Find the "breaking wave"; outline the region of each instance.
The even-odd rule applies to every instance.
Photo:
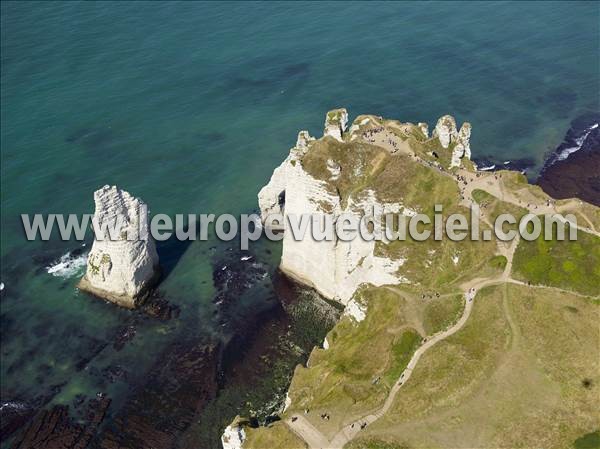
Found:
[[[82,275],[86,265],[88,253],[76,252],[78,253],[68,252],[62,256],[56,261],[46,267],[47,273],[57,277],[68,278]]]

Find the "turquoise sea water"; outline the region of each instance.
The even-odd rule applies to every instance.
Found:
[[[599,3],[473,3],[248,3],[95,3],[3,2],[1,8],[1,280],[6,287],[2,292],[2,400],[33,397],[59,384],[64,385],[52,401],[68,403],[77,393],[92,394],[99,388],[93,375],[75,369],[78,353],[88,351],[84,337],[106,338],[128,313],[80,294],[74,288],[81,271],[52,277],[44,267],[78,245],[71,242],[25,242],[19,213],[92,213],[92,192],[104,184],[115,184],[146,200],[153,213],[246,213],[256,208],[256,194],[288,151],[301,128],[319,136],[327,109],[346,106],[352,117],[365,112],[432,125],[446,112],[473,124],[472,150],[475,156],[500,159],[533,158],[540,167],[544,154],[559,144],[572,119],[586,110],[598,111],[600,8]],[[105,350],[94,363],[117,363],[143,375],[159,349],[186,332],[220,333],[213,317],[213,242],[196,242],[188,246],[162,250],[170,271],[160,288],[182,308],[181,322],[142,325],[132,343],[119,353]],[[278,246],[261,243],[257,249],[263,263],[275,268]],[[245,301],[258,301],[264,292],[258,291]],[[117,393],[127,386],[110,386]]]

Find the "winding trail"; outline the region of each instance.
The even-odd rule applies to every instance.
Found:
[[[559,288],[539,285],[533,285],[511,278],[513,258],[520,239],[518,236],[508,244],[498,245],[499,251],[508,261],[501,275],[491,278],[478,278],[465,282],[460,286],[465,298],[465,305],[463,313],[456,323],[447,329],[427,337],[425,341],[414,353],[407,366],[391,389],[382,406],[369,414],[344,426],[329,440],[302,415],[295,415],[284,421],[290,429],[306,443],[310,449],[340,449],[351,440],[365,427],[376,421],[388,412],[402,386],[409,380],[416,365],[425,352],[438,343],[454,334],[463,328],[471,314],[476,294],[480,289],[491,285],[511,283],[536,288],[546,288],[559,291],[567,292]],[[478,178],[475,173],[465,170],[459,170],[459,174],[466,180],[466,185],[462,186],[463,192],[462,204],[468,207],[474,202],[472,192],[476,189],[482,190],[506,202],[525,209],[536,215],[549,214],[558,214],[560,209],[569,209],[573,204],[567,203],[557,207],[552,203],[530,203],[525,205],[513,192],[507,192],[498,178],[492,173],[480,173]],[[425,165],[432,165],[421,159],[404,141],[392,133],[383,132],[371,142],[381,146],[393,153],[400,151],[418,160]],[[587,216],[583,215],[590,229],[570,223],[579,230],[600,237]],[[442,169],[440,172],[455,179],[456,175]],[[568,293],[580,296],[587,296],[568,291]],[[508,308],[505,295],[504,308]],[[510,324],[513,329],[516,325],[511,320]]]
[[[465,325],[472,311],[475,296],[477,291],[486,286],[505,282],[507,269],[501,275],[493,279],[479,278],[469,281],[461,286],[465,297],[465,305],[463,313],[457,322],[449,328],[428,337],[426,341],[414,353],[407,366],[391,389],[383,405],[376,411],[344,426],[330,441],[320,432],[302,415],[296,415],[285,421],[289,428],[301,438],[313,449],[338,449],[343,447],[347,442],[351,440],[362,430],[361,426],[371,424],[388,412],[401,388],[411,376],[414,369],[423,354],[437,343],[453,335]]]

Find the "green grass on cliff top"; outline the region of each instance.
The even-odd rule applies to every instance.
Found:
[[[513,266],[513,276],[519,279],[534,285],[544,285],[563,289],[594,296],[600,296],[600,238],[579,230],[576,241],[544,240],[543,235],[533,242],[521,240],[514,255]]]
[[[369,190],[373,191],[380,202],[397,203],[433,218],[435,204],[442,205],[444,217],[457,212],[469,217],[467,209],[458,205],[459,190],[455,180],[433,168],[425,166],[404,154],[397,153],[392,155],[382,148],[362,142],[339,142],[331,138],[324,138],[314,142],[302,160],[302,166],[311,176],[325,181],[331,193],[340,195],[342,206],[346,205],[349,197],[357,200]],[[452,284],[464,280],[469,276],[479,275],[490,267],[487,261],[493,257],[496,250],[494,242],[472,241],[454,242],[445,237],[441,242],[430,239],[424,242],[418,242],[408,238],[405,242],[397,241],[387,244],[377,241],[376,254],[396,259],[401,258],[407,260],[400,270],[405,278],[414,284],[419,284],[426,288],[447,291],[452,288]],[[335,161],[342,168],[338,180],[331,180],[331,174],[327,168],[327,160]],[[452,262],[456,257],[460,258],[458,263]]]
[[[593,302],[569,293],[509,284],[482,288],[477,295],[470,318],[461,330],[433,347],[422,356],[411,377],[398,394],[390,411],[378,421],[368,426],[361,438],[363,442],[385,442],[389,446],[454,448],[459,447],[573,447],[573,442],[600,427],[600,418],[596,412],[598,387],[600,380],[597,356],[599,336],[598,320],[600,308]],[[588,436],[585,442],[596,440]],[[350,447],[364,447],[357,444]]]
[[[402,333],[402,335],[393,342],[391,349],[391,363],[385,375],[385,380],[389,385],[393,385],[398,379],[408,364],[414,352],[420,344],[422,337],[417,332],[412,329],[408,329]]]
[[[296,369],[289,393],[292,403],[289,414],[309,408],[316,414],[320,411],[330,413],[332,427],[351,417],[360,417],[363,412],[382,404],[390,388],[422,338],[412,327],[413,323],[406,312],[409,301],[398,293],[383,287],[362,289],[355,294],[355,298],[368,308],[367,318],[358,324],[351,317],[343,317],[328,335],[329,349],[314,349],[308,363],[308,368],[300,367]]]

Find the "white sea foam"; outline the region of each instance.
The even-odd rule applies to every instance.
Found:
[[[488,171],[493,170],[497,167],[496,166],[494,163],[493,165],[485,167],[478,168],[479,171]]]
[[[585,141],[592,130],[598,128],[599,124],[597,123],[589,127],[580,137],[575,139],[576,146],[571,147],[563,149],[557,156],[555,160],[561,161],[566,159],[573,153],[579,150]]]
[[[85,253],[74,256],[70,252],[61,256],[59,260],[46,267],[47,273],[57,277],[68,278],[82,275],[84,271],[87,261],[87,253]]]

